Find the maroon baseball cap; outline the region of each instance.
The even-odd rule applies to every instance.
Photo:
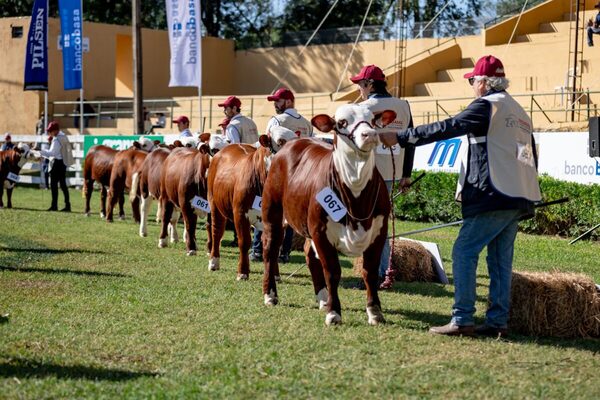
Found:
[[[230,121],[230,119],[228,118],[226,118],[222,120],[221,123],[218,124],[218,126],[220,126],[224,128],[226,128],[228,125]]]
[[[353,83],[357,83],[362,80],[366,80],[368,79],[376,81],[385,81],[385,76],[383,72],[380,68],[375,65],[368,65],[363,67],[359,73],[355,76],[350,78]]]
[[[173,120],[173,123],[189,123],[189,120],[187,116],[181,116],[176,119]]]
[[[241,101],[235,96],[229,96],[223,103],[219,103],[218,106],[221,107],[231,107],[235,106],[239,109],[241,106]]]
[[[464,75],[464,78],[470,78],[476,76],[499,77],[505,77],[504,68],[502,62],[497,58],[491,55],[486,55],[488,56],[481,57],[477,62],[472,72],[470,72]]]
[[[269,101],[277,101],[281,99],[292,100],[294,100],[294,94],[289,89],[285,88],[280,88],[272,95],[267,97],[268,102]]]
[[[51,121],[48,125],[46,129],[47,132],[55,131],[60,129],[59,124],[57,121]]]

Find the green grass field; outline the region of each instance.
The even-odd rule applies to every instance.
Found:
[[[381,296],[387,324],[375,327],[367,326],[365,293],[351,288],[357,281],[351,270],[351,260],[344,258],[341,296],[344,325],[326,328],[323,313],[317,309],[307,268],[287,277],[305,261],[302,253],[293,253],[291,264],[281,266],[283,281],[279,286],[280,305],[265,308],[261,292],[262,264],[253,264],[248,282],[236,282],[237,248],[224,247],[221,271],[207,271],[207,256],[186,257],[183,242],[164,249],[157,249],[158,224],[150,222],[148,238],[139,238],[128,207],[126,220],[108,224],[98,217],[98,194],[94,192],[93,217],[84,217],[81,193],[72,190],[73,214],[44,212],[50,202],[50,192],[18,187],[13,194],[14,210],[0,209],[0,314],[9,313],[9,322],[0,325],[0,398],[367,398],[600,398],[600,341],[592,339],[572,340],[512,336],[510,341],[439,337],[427,333],[428,326],[448,323],[454,287],[420,283],[401,283]],[[571,246],[566,239],[519,235],[516,245],[515,270],[540,271],[558,270],[585,273],[600,281],[600,244],[583,241]],[[416,238],[439,243],[447,272],[451,271],[450,250],[459,228],[450,228],[423,234]],[[488,282],[483,253],[478,274],[478,319],[482,321]],[[397,222],[397,233],[426,226],[422,224]],[[205,233],[199,231],[199,247],[205,249]]]

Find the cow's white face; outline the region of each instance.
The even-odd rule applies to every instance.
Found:
[[[284,146],[287,141],[294,139],[298,137],[294,132],[287,128],[280,126],[274,126],[270,128],[271,145],[274,151],[277,152]]]
[[[378,142],[377,132],[373,127],[374,115],[369,109],[364,106],[353,104],[340,106],[336,111],[335,116],[337,135],[337,139],[340,149],[346,152],[357,152],[363,158],[377,146]]]
[[[17,145],[17,149],[19,149],[21,153],[20,159],[18,163],[18,168],[22,168],[27,161],[35,159],[35,157],[31,152],[30,146],[24,143],[20,143]]]
[[[147,152],[151,152],[154,148],[155,146],[153,141],[147,138],[143,137],[141,137],[138,141],[142,150]]]
[[[217,134],[211,134],[209,140],[208,144],[211,151],[211,154],[214,154],[222,149],[229,144],[226,140],[224,136],[225,135]]]

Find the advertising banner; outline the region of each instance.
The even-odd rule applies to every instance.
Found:
[[[83,21],[81,0],[59,0],[59,8],[61,28],[62,49],[63,57],[63,70],[64,90],[82,89],[83,55],[82,33]]]
[[[201,36],[200,9],[199,0],[166,0],[167,18],[170,48],[170,87],[179,86],[192,86],[200,88],[201,82]]]
[[[83,150],[83,158],[85,158],[90,148],[96,145],[104,145],[112,148],[116,150],[125,150],[133,146],[133,142],[142,138],[138,135],[132,135],[128,136],[122,135],[111,135],[113,136],[105,135],[101,136],[93,135],[84,135]],[[163,136],[153,135],[147,138],[153,140],[157,140],[161,142],[165,142]]]
[[[24,90],[35,90],[48,91],[48,31],[47,33],[48,4],[47,0],[35,0],[33,7],[26,47],[26,57],[24,73]]]

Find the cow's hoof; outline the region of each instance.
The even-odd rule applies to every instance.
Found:
[[[366,311],[367,311],[368,319],[368,324],[371,325],[378,325],[384,323],[385,323],[385,319],[381,310],[380,306],[367,306]]]
[[[278,299],[274,291],[272,289],[269,293],[264,295],[264,304],[267,306],[274,306],[278,304]]]
[[[316,297],[316,299],[319,305],[319,310],[324,310],[326,307],[328,300],[328,292],[327,288],[323,287],[318,293]]]
[[[175,238],[171,237],[170,240],[171,243],[177,243],[179,242],[179,238]]]
[[[196,250],[190,250],[187,252],[187,256],[195,256],[196,254]]]
[[[330,311],[326,316],[325,322],[327,326],[336,325],[338,325],[342,323],[342,319],[340,315],[336,312],[334,311]]]
[[[103,212],[100,213],[100,218],[103,219],[107,218],[106,217],[105,213]]]
[[[85,212],[85,216],[88,217],[92,216],[91,215],[91,213],[89,212]]]
[[[249,277],[248,274],[238,274],[236,279],[238,280],[236,281],[248,280]]]
[[[140,231],[139,234],[140,237],[147,237],[147,232]]]
[[[119,220],[124,221],[125,220],[125,216],[123,215],[119,215]]]
[[[160,248],[166,248],[168,245],[167,239],[165,238],[163,239],[159,239],[158,246]]]
[[[276,282],[281,282],[281,276],[279,275],[275,275],[274,278]]]
[[[220,258],[212,258],[209,260],[208,269],[210,271],[215,271],[220,269]]]

